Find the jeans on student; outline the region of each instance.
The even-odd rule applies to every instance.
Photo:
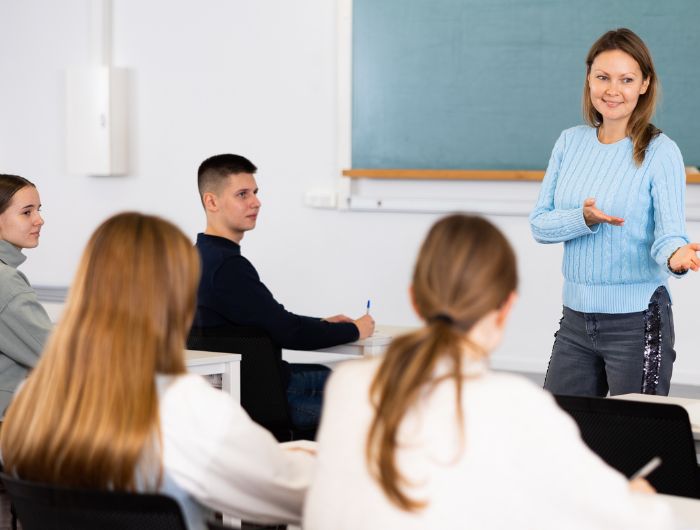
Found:
[[[559,329],[555,334],[555,340],[545,380],[544,388],[555,394],[597,396],[637,393],[668,395],[675,356],[674,345],[675,339],[671,301],[667,289],[661,285],[653,294],[648,307],[645,311],[620,314],[594,313],[583,313],[564,307]]]
[[[300,429],[315,429],[319,424],[325,384],[330,374],[330,369],[325,366],[316,364],[289,364],[289,380],[287,388],[287,395],[289,412],[294,426]]]

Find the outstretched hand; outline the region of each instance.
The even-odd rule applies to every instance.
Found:
[[[690,243],[678,248],[672,255],[669,261],[669,268],[676,273],[681,273],[689,270],[698,271],[700,268],[700,259],[697,255],[696,252],[700,251],[700,243]]]
[[[586,225],[590,226],[601,223],[607,223],[616,226],[620,226],[624,224],[624,219],[608,215],[595,207],[596,198],[586,198],[583,204],[583,214]]]

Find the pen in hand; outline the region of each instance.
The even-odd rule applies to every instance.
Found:
[[[653,458],[645,465],[637,471],[631,476],[629,480],[634,480],[640,478],[644,478],[648,476],[652,472],[661,465],[662,459],[658,456]]]
[[[370,309],[371,303],[370,305],[370,300],[368,299],[366,307],[366,314],[369,315],[370,313]]]

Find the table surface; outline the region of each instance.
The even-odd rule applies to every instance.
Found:
[[[418,327],[389,325],[377,325],[373,335],[364,339],[355,341],[348,344],[363,346],[379,346],[388,345],[396,336],[408,333],[417,329]]]
[[[659,494],[662,499],[670,505],[676,518],[676,522],[680,524],[679,529],[688,530],[695,529],[700,530],[700,500],[689,498]]]
[[[185,358],[186,366],[195,366],[202,365],[225,362],[240,362],[241,358],[241,354],[204,351],[196,350],[185,350]]]

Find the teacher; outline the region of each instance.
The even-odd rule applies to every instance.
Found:
[[[530,223],[534,238],[541,243],[564,243],[563,274],[563,313],[555,339],[544,387],[555,394],[602,396],[629,393],[668,394],[675,355],[672,307],[666,281],[670,275],[681,277],[689,270],[698,271],[700,244],[690,243],[685,231],[685,171],[681,154],[675,143],[651,123],[659,89],[651,54],[642,40],[632,31],[624,28],[607,32],[593,44],[587,56],[583,100],[584,125],[564,130],[555,144]]]

